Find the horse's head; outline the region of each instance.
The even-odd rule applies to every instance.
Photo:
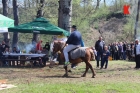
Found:
[[[54,41],[53,48],[53,53],[57,53],[58,51],[62,51],[64,47],[65,43],[60,41]]]

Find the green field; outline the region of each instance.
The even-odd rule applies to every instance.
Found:
[[[1,90],[0,93],[139,93],[140,91],[140,70],[134,70],[135,64],[134,62],[120,61],[110,61],[109,64],[108,69],[103,69],[101,70],[97,68],[95,68],[96,74],[96,78],[91,78],[92,75],[90,70],[88,71],[87,76],[88,77],[81,77],[85,69],[85,64],[83,63],[79,64],[77,68],[78,69],[72,69],[72,73],[69,73],[69,77],[65,78],[66,77],[62,77],[64,73],[64,71],[63,66],[56,66],[52,68],[47,67],[47,66],[43,68],[0,68],[0,79],[8,79],[8,83],[13,84],[17,86],[16,88],[7,89],[5,90]],[[96,66],[96,62],[92,62],[93,67],[97,67]]]

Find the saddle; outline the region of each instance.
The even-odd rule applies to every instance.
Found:
[[[86,47],[76,47],[76,48],[71,50],[71,51],[68,52],[70,58],[72,59],[76,59],[81,57],[85,57],[86,51]]]

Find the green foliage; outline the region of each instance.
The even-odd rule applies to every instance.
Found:
[[[96,20],[103,18],[105,18],[111,13],[108,7],[102,7],[100,8],[96,11],[95,12],[92,16],[93,19]]]
[[[98,29],[99,27],[99,21],[103,19],[101,18],[106,18],[113,13],[120,11],[122,12],[122,8],[123,4],[128,0],[117,0],[117,3],[113,2],[110,6],[106,6],[106,8],[103,3],[100,2],[100,6],[99,9],[95,9],[96,5],[95,2],[93,5],[94,0],[84,0],[86,2],[82,2],[83,0],[73,0],[72,5],[73,6],[72,11],[72,24],[73,24],[77,25],[78,29],[82,33],[84,37],[83,36],[84,40],[86,38],[86,34],[90,32],[90,27],[93,26],[94,26],[95,29]],[[19,24],[20,24],[24,23],[29,22],[36,18],[38,4],[36,4],[36,1],[32,0],[30,0],[30,2],[27,0],[23,0],[27,2],[26,7],[24,3],[25,2],[17,1],[20,3],[19,10]],[[44,0],[46,1],[44,9],[43,8],[44,13],[44,17],[48,19],[52,23],[56,25],[57,27],[58,23],[58,7],[59,5],[58,0]],[[25,34],[21,33],[23,34],[19,34],[19,41],[24,42],[31,42],[32,34]],[[44,41],[50,41],[51,37],[52,36],[44,35],[40,35],[40,39],[41,39]],[[9,15],[7,15],[11,18],[13,18],[13,15],[12,8],[10,8],[8,9]],[[126,31],[130,30],[130,23],[128,23],[124,28],[125,32]],[[109,3],[113,1],[106,0],[106,3]],[[0,9],[1,14],[2,13],[2,9]],[[1,36],[0,36],[1,38],[3,37]],[[30,8],[29,6],[30,4]]]

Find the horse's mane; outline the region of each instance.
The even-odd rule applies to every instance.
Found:
[[[54,44],[58,44],[61,50],[62,49],[63,49],[65,45],[65,42],[58,40],[54,41]]]

